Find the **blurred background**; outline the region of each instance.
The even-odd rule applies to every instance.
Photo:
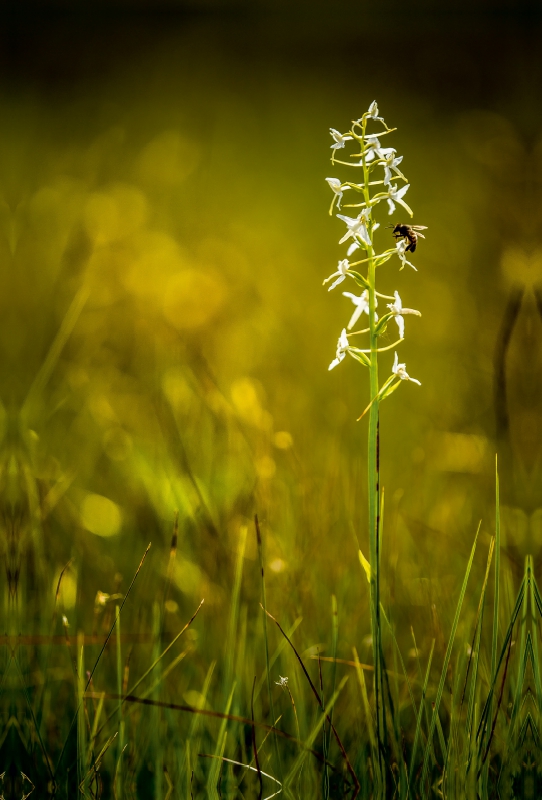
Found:
[[[537,290],[542,268],[540,184],[542,172],[540,17],[534,6],[506,3],[464,4],[363,4],[199,3],[185,4],[124,3],[3,5],[0,52],[0,173],[1,177],[0,366],[4,553],[19,612],[5,626],[14,632],[44,630],[42,598],[52,607],[60,570],[71,559],[58,599],[72,629],[91,634],[101,613],[95,592],[124,592],[149,541],[153,546],[135,588],[127,628],[151,628],[153,601],[164,592],[175,513],[179,520],[178,545],[165,606],[165,630],[178,631],[205,597],[194,637],[196,652],[175,693],[191,692],[209,661],[222,658],[237,552],[245,540],[241,602],[245,631],[261,626],[254,514],[258,514],[264,539],[269,609],[290,624],[302,614],[301,649],[329,643],[331,593],[339,598],[339,654],[349,659],[353,643],[369,659],[368,588],[357,558],[358,543],[367,554],[365,490],[366,421],[355,421],[368,402],[368,373],[350,358],[328,373],[338,335],[353,310],[341,287],[328,294],[322,283],[345,255],[342,223],[329,216],[328,176],[347,178],[346,168],[330,167],[330,126],[345,131],[375,98],[388,124],[399,129],[386,142],[401,153],[415,222],[429,227],[413,259],[417,273],[390,260],[379,272],[379,289],[422,311],[422,318],[408,317],[400,358],[423,386],[405,383],[381,409],[382,478],[386,500],[383,553],[383,592],[398,621],[416,626],[421,642],[441,625],[446,635],[478,520],[484,545],[475,568],[481,573],[494,523],[494,459],[500,448],[504,536],[511,587],[528,551],[537,555],[541,544],[541,302]],[[384,209],[376,245],[383,250],[394,242],[385,224],[404,220],[403,210],[388,218]],[[382,356],[382,375],[391,369],[393,351]]]

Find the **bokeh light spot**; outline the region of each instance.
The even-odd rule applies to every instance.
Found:
[[[273,477],[276,471],[276,463],[270,456],[264,456],[256,461],[256,469],[259,477],[264,480],[269,479]]]
[[[263,430],[269,430],[272,426],[273,422],[272,417],[267,411],[262,408],[259,397],[261,390],[259,383],[248,377],[243,377],[234,381],[231,386],[231,395],[234,406],[239,416],[242,420]]]
[[[191,707],[199,709],[203,709],[207,707],[207,703],[204,695],[196,690],[187,690],[183,695],[185,702]]]
[[[108,192],[95,192],[91,194],[87,202],[84,213],[86,231],[97,245],[102,245],[131,235],[145,224],[147,215],[147,202],[142,191],[132,186],[125,184],[114,185]]]
[[[62,601],[63,608],[66,610],[73,608],[75,605],[77,597],[77,577],[72,568],[64,572],[61,583],[60,594]],[[56,594],[60,573],[59,569],[54,576],[52,587],[53,594]]]
[[[165,317],[176,328],[180,330],[200,327],[211,321],[223,304],[226,293],[224,284],[218,276],[211,273],[193,269],[187,269],[174,276],[168,281],[164,295],[163,309]]]
[[[82,504],[81,513],[82,522],[85,528],[96,535],[107,538],[115,535],[119,532],[122,521],[122,516],[121,511],[118,505],[108,498],[98,494],[90,493],[85,496]]]
[[[289,432],[285,431],[279,431],[274,434],[273,441],[276,447],[279,449],[287,450],[293,446],[293,440],[292,436]]]

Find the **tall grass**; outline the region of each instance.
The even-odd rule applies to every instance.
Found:
[[[503,622],[502,640],[493,648],[494,635],[483,622],[494,543],[491,537],[486,570],[477,595],[473,590],[473,570],[480,534],[479,528],[467,563],[443,657],[439,657],[434,639],[422,660],[417,647],[415,663],[409,666],[388,614],[382,610],[382,658],[385,665],[382,686],[385,697],[384,729],[377,728],[377,708],[372,684],[373,666],[360,663],[355,647],[353,661],[338,658],[335,644],[325,661],[313,652],[303,655],[294,642],[300,631],[297,623],[288,634],[277,617],[261,609],[280,636],[273,640],[271,628],[254,640],[261,653],[248,644],[254,660],[238,666],[224,698],[224,682],[213,680],[213,664],[198,689],[191,689],[190,702],[177,702],[174,686],[198,651],[178,650],[181,635],[201,623],[204,606],[174,635],[161,633],[160,606],[156,604],[152,627],[127,634],[128,620],[137,620],[137,588],[120,615],[120,605],[111,610],[112,626],[104,638],[79,633],[64,656],[49,635],[43,641],[48,652],[39,693],[31,688],[28,654],[39,660],[43,640],[13,641],[11,658],[28,708],[19,746],[4,740],[6,756],[22,766],[18,748],[28,756],[30,779],[65,797],[79,791],[92,798],[110,792],[119,797],[149,791],[153,797],[214,795],[269,797],[276,792],[292,797],[374,796],[385,784],[396,797],[430,797],[434,791],[447,797],[511,795],[511,787],[519,781],[537,780],[535,762],[524,763],[525,753],[535,754],[538,740],[538,705],[542,696],[537,639],[542,602],[529,556],[510,617]],[[332,643],[340,639],[335,599],[329,624]],[[233,585],[229,619],[239,612],[240,587]],[[241,645],[239,632],[232,640],[231,623],[224,632],[230,649]],[[282,689],[274,679],[277,661],[288,675]],[[274,713],[268,697],[260,694],[263,685],[272,693]],[[246,682],[258,660],[260,665],[250,684]],[[40,703],[44,705],[39,724],[37,712]],[[56,759],[54,777],[47,771]],[[269,641],[269,656],[265,657],[265,638]],[[73,691],[65,693],[71,680]]]

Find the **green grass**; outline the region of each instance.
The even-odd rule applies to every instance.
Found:
[[[43,642],[13,643],[11,659],[23,698],[19,748],[24,747],[32,762],[31,780],[54,784],[47,772],[55,762],[54,781],[59,797],[79,790],[89,798],[110,792],[119,797],[145,791],[155,797],[194,796],[268,797],[279,791],[287,797],[372,795],[383,782],[380,771],[386,770],[386,783],[397,797],[427,797],[435,791],[447,797],[482,796],[510,796],[512,781],[526,772],[518,761],[519,751],[538,746],[538,707],[542,696],[537,639],[542,604],[529,557],[510,618],[503,622],[503,636],[499,648],[482,623],[494,546],[491,538],[485,573],[477,595],[473,590],[473,571],[480,532],[478,528],[459,592],[443,659],[434,638],[424,658],[417,647],[414,662],[402,652],[403,638],[394,632],[393,607],[382,611],[385,707],[385,729],[378,740],[370,666],[361,665],[354,646],[354,662],[340,658],[341,626],[335,597],[327,618],[332,655],[321,661],[312,650],[303,655],[303,624],[298,619],[287,634],[279,620],[262,606],[246,643],[246,624],[241,624],[243,590],[240,564],[247,540],[240,540],[224,634],[225,656],[208,666],[194,639],[186,650],[186,634],[204,624],[205,604],[174,634],[164,629],[160,591],[169,591],[166,564],[152,615],[137,628],[137,592],[147,564],[138,565],[129,595],[110,609],[110,624],[104,636],[80,633],[63,644],[48,633]],[[54,618],[58,595],[52,594],[46,619]],[[282,672],[288,676],[287,690],[276,685]],[[192,692],[182,703],[179,682]],[[262,545],[257,572],[265,576]],[[201,680],[182,677],[189,670]]]

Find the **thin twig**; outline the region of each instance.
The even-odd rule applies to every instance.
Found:
[[[477,778],[479,778],[484,764],[488,756],[491,744],[495,730],[498,716],[502,702],[507,672],[511,650],[512,642],[512,637],[510,636],[508,647],[507,655],[503,672],[498,702],[497,707],[493,721],[491,731],[483,758],[478,773]]]

